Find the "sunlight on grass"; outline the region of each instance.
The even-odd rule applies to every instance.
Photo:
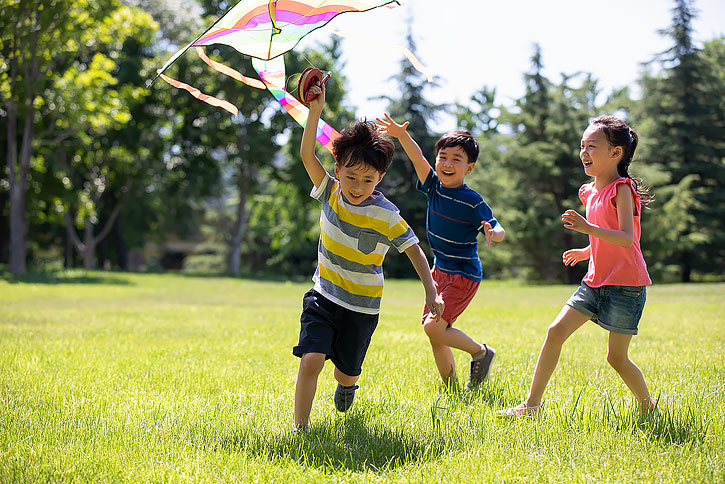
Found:
[[[439,381],[430,349],[419,322],[423,291],[416,281],[387,281],[380,323],[369,350],[354,407],[344,415],[336,412],[331,400],[335,384],[329,363],[320,379],[309,432],[293,432],[292,408],[298,360],[290,352],[298,337],[301,299],[309,284],[176,275],[130,274],[74,271],[0,282],[0,482],[639,482],[725,482],[723,462],[725,455],[725,284],[653,286],[631,353],[659,402],[658,414],[643,419],[637,414],[633,397],[605,360],[607,334],[594,324],[585,325],[564,347],[560,363],[546,394],[545,412],[539,417],[514,421],[496,419],[495,411],[524,399],[546,328],[574,288],[570,286],[528,286],[513,282],[486,282],[457,326],[496,348],[498,355],[489,380],[476,391],[465,390],[469,358],[456,351],[460,387],[445,389]]]

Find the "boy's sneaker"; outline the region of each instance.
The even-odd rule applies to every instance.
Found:
[[[334,395],[333,399],[337,410],[341,412],[347,411],[351,406],[354,400],[355,392],[359,387],[358,385],[354,385],[347,387],[343,386],[338,383]]]
[[[469,388],[474,388],[480,384],[487,377],[496,354],[494,349],[484,344],[485,350],[471,359],[470,365],[469,382],[468,384]]]
[[[538,414],[542,411],[543,407],[543,401],[538,405],[533,406],[529,406],[525,401],[517,406],[509,408],[496,412],[497,417],[511,418],[513,419],[523,417],[529,417],[534,416]]]

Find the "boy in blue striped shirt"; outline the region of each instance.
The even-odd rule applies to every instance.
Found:
[[[398,209],[374,188],[382,179],[392,159],[394,145],[391,140],[381,135],[374,123],[360,122],[345,130],[333,143],[336,179],[329,175],[315,153],[315,136],[325,98],[325,87],[312,86],[309,91],[319,96],[310,103],[309,115],[304,129],[300,151],[304,166],[314,186],[311,196],[322,203],[317,269],[313,278],[314,287],[304,295],[299,341],[292,353],[301,358],[295,390],[294,415],[296,428],[307,428],[320,372],[329,358],[335,366],[334,376],[338,383],[334,396],[335,407],[344,413],[352,404],[363,361],[373,333],[377,325],[383,286],[382,262],[391,245],[409,257],[424,286],[426,306],[433,315],[441,315],[444,310],[442,299],[437,293],[427,260],[418,243],[418,239],[399,213]]]
[[[455,131],[447,133],[438,140],[435,147],[436,157],[435,170],[431,168],[420,148],[407,131],[408,122],[397,124],[386,112],[384,120],[378,118],[382,131],[398,139],[413,164],[418,177],[417,188],[427,195],[426,228],[429,242],[434,255],[434,267],[432,273],[438,292],[443,296],[445,307],[442,317],[435,317],[425,308],[423,312],[422,323],[431,344],[436,365],[445,385],[452,385],[456,380],[455,361],[451,348],[456,348],[471,353],[469,388],[475,387],[487,377],[495,355],[494,349],[473,339],[452,325],[469,304],[475,295],[483,275],[481,263],[477,250],[477,235],[482,230],[488,244],[503,241],[506,232],[494,217],[491,209],[481,196],[464,183],[465,176],[473,171],[479,152],[478,143],[468,131]]]

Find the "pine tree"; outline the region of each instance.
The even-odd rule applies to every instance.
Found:
[[[722,222],[725,216],[722,200],[725,178],[723,168],[725,129],[723,104],[722,48],[718,51],[716,41],[706,54],[692,43],[692,22],[696,14],[691,0],[676,0],[671,27],[661,33],[673,39],[673,46],[655,60],[662,70],[657,73],[646,72],[641,81],[643,98],[641,117],[649,119],[641,138],[648,140],[643,146],[642,155],[647,161],[660,167],[664,172],[662,179],[654,180],[653,188],[657,196],[653,208],[661,213],[653,216],[653,223],[642,231],[648,237],[658,237],[652,241],[656,271],[669,264],[677,267],[682,282],[692,281],[694,274],[713,273],[723,274],[723,253]],[[649,236],[645,232],[648,227],[652,230]]]

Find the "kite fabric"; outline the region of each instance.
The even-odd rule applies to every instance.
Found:
[[[241,0],[194,41],[181,48],[157,71],[157,75],[173,86],[190,92],[193,96],[210,104],[225,109],[236,116],[239,110],[233,104],[204,93],[190,85],[174,80],[162,73],[191,47],[195,47],[198,54],[209,66],[254,88],[268,89],[282,106],[301,126],[305,125],[309,110],[285,89],[286,72],[282,55],[295,47],[302,38],[314,30],[323,27],[340,13],[361,12],[384,6],[391,8],[399,3],[395,0]],[[262,81],[246,77],[234,69],[209,59],[201,47],[217,44],[227,45],[252,58],[252,64]],[[332,153],[332,142],[339,134],[329,125],[320,119],[316,140]],[[415,59],[414,66],[421,66]],[[430,76],[419,68],[431,80]]]
[[[295,120],[299,124],[304,127],[310,110],[292,95],[284,89],[285,76],[285,67],[283,57],[277,57],[271,60],[265,61],[255,58],[252,59],[253,66],[266,85],[268,89],[282,106]],[[338,132],[328,124],[324,120],[320,119],[318,125],[316,136],[316,140],[331,153],[333,153],[332,145],[335,138],[339,136]]]

